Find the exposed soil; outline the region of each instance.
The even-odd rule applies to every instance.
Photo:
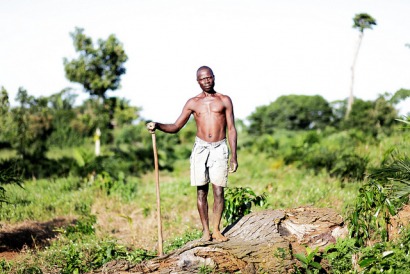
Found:
[[[58,233],[56,229],[75,223],[75,220],[61,217],[63,218],[57,218],[47,222],[41,222],[27,221],[14,225],[0,223],[0,259],[4,258],[8,260],[14,259],[19,256],[20,253],[27,249],[40,248],[47,246],[50,240],[56,237]]]

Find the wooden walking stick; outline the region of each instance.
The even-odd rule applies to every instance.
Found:
[[[159,256],[163,256],[163,246],[162,225],[161,218],[160,197],[159,177],[158,156],[156,142],[156,138],[155,131],[151,133],[152,137],[152,141],[154,157],[155,172],[156,184],[156,189],[157,207],[158,237],[158,250]]]

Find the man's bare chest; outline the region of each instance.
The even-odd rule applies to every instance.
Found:
[[[204,99],[199,101],[198,101],[195,107],[195,113],[198,115],[212,115],[217,114],[224,113],[225,109],[224,105],[220,99]]]

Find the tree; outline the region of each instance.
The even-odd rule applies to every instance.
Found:
[[[33,160],[44,159],[47,151],[46,141],[53,131],[52,119],[52,115],[48,106],[48,97],[42,97],[36,98],[28,94],[26,90],[20,87],[16,99],[21,104],[11,110],[13,121],[13,123],[9,130],[10,132],[10,139],[13,140],[12,146],[16,149],[18,154],[24,159],[29,159]]]
[[[99,39],[95,49],[92,39],[83,33],[84,29],[78,28],[70,35],[73,39],[75,50],[79,53],[79,57],[70,61],[64,57],[64,63],[66,76],[70,81],[82,84],[86,92],[89,92],[91,96],[96,96],[103,101],[103,106],[98,107],[98,116],[107,119],[100,122],[109,129],[113,129],[114,121],[113,123],[115,108],[115,97],[111,100],[106,101],[106,92],[109,90],[115,90],[119,88],[121,77],[126,71],[124,64],[128,58],[119,40],[112,34],[105,40]],[[112,141],[111,133],[108,133],[108,141]],[[108,113],[108,116],[103,114]]]
[[[390,100],[391,103],[395,105],[396,105],[410,97],[410,90],[408,89],[401,89],[395,92],[395,93]]]
[[[274,128],[282,129],[295,130],[320,129],[325,128],[332,120],[332,110],[328,102],[322,97],[318,95],[313,96],[301,95],[286,95],[280,97],[274,102],[267,106],[258,107],[255,112],[251,114],[248,118],[250,122],[249,130],[251,134],[257,135],[264,134],[270,134],[274,132]]]
[[[347,109],[345,118],[348,119],[351,111],[354,100],[354,94],[353,90],[354,86],[354,75],[355,67],[358,55],[362,40],[363,40],[364,32],[365,29],[372,29],[373,25],[376,25],[376,20],[369,15],[365,13],[359,13],[361,14],[356,14],[352,21],[354,21],[353,28],[358,29],[360,33],[359,32],[359,37],[355,54],[354,55],[353,62],[351,68],[351,81],[350,94],[348,100]]]
[[[8,131],[9,125],[12,119],[11,120],[10,111],[10,106],[8,94],[7,90],[3,87],[1,87],[0,100],[0,149],[5,146],[8,147],[10,144],[8,136]]]
[[[47,141],[47,146],[62,147],[70,147],[81,144],[84,140],[80,134],[71,124],[76,118],[76,110],[74,106],[77,95],[73,93],[70,88],[66,88],[59,92],[52,95],[48,97],[48,105],[49,111],[52,116],[52,123],[53,131],[49,137]]]
[[[374,101],[365,101],[360,99],[356,99],[353,104],[350,116],[348,120],[343,121],[342,126],[344,128],[356,128],[362,131],[376,136],[380,133],[390,133],[390,128],[395,124],[395,120],[398,116],[397,110],[394,108],[393,104],[382,95]]]
[[[105,99],[105,94],[107,90],[114,90],[118,89],[120,85],[121,75],[125,74],[126,70],[124,64],[128,58],[124,50],[122,45],[112,33],[107,40],[98,39],[98,47],[94,47],[92,39],[83,33],[84,29],[78,27],[71,35],[74,43],[75,51],[79,53],[79,58],[70,60],[64,57],[64,63],[66,76],[70,81],[79,83],[83,85],[85,91],[100,98]]]
[[[9,99],[7,91],[4,87],[1,88],[0,101],[0,113],[2,116],[4,115],[8,112],[10,104],[9,103]]]

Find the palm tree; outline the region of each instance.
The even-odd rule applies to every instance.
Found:
[[[348,118],[351,111],[354,99],[353,91],[354,81],[354,73],[355,65],[357,60],[358,54],[364,34],[364,30],[367,29],[372,29],[373,25],[376,25],[376,20],[369,15],[365,13],[359,13],[361,14],[356,14],[352,21],[354,21],[353,28],[358,29],[360,32],[356,50],[351,68],[351,83],[350,94],[348,100],[346,114],[345,118],[347,119]]]

